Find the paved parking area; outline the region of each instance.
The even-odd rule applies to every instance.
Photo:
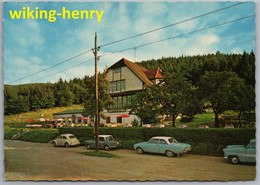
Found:
[[[4,175],[6,180],[90,180],[96,181],[101,180],[122,180],[133,181],[137,180],[141,181],[172,180],[182,181],[183,180],[200,180],[198,181],[211,180],[224,181],[231,180],[240,181],[254,180],[256,175],[256,165],[246,164],[233,165],[228,163],[221,157],[207,156],[187,154],[180,157],[167,158],[163,155],[145,154],[138,155],[134,150],[127,150],[123,149],[108,151],[122,157],[120,158],[105,158],[86,156],[78,152],[87,151],[83,146],[70,148],[60,147],[54,147],[49,143],[36,143],[11,140],[4,140],[5,166],[5,173]]]

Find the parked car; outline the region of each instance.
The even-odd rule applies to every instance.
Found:
[[[153,137],[147,142],[143,142],[135,144],[134,145],[134,149],[138,152],[136,153],[141,154],[145,152],[154,153],[159,153],[164,154],[169,157],[173,157],[176,154],[178,156],[189,151],[191,151],[191,145],[189,144],[181,143],[172,137],[158,136],[157,137]]]
[[[78,139],[72,134],[62,134],[59,136],[54,140],[53,140],[52,144],[54,147],[59,146],[66,146],[64,147],[76,146],[80,145],[80,143]]]
[[[118,148],[122,146],[121,141],[114,140],[113,136],[111,135],[100,135],[98,136],[99,142],[99,148],[101,149],[105,149],[107,151],[111,149]],[[96,146],[96,141],[94,140],[87,140],[85,141],[86,149],[90,150],[89,149],[97,147]]]
[[[223,149],[224,153],[224,159],[226,159],[230,162],[234,164],[238,164],[239,162],[243,162],[256,163],[256,139],[251,139],[248,145],[247,146],[241,145],[229,145],[225,148]]]

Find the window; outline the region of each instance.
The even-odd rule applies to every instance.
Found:
[[[163,144],[167,144],[167,143],[164,139],[160,139],[160,142],[158,143]]]
[[[110,82],[110,87],[109,91],[110,93],[113,92],[113,82]]]
[[[110,123],[111,122],[111,118],[112,117],[108,116],[106,118],[106,123]]]
[[[158,144],[159,139],[153,139],[149,141],[149,144]]]
[[[121,97],[123,98],[122,103],[123,107],[127,106],[126,105],[126,96]]]
[[[118,108],[122,108],[122,97],[118,97]]]
[[[99,137],[99,141],[104,141],[104,138],[103,137]]]
[[[111,93],[117,91],[125,91],[125,80],[120,80],[116,81],[110,82],[110,88],[109,92]]]
[[[121,117],[117,117],[117,123],[122,123],[122,118]]]
[[[112,90],[113,92],[117,90],[117,86],[116,82],[113,82],[113,86]]]
[[[255,148],[256,143],[254,142],[250,144],[249,144],[248,148],[250,148],[255,149],[256,147]]]
[[[114,141],[113,136],[110,136],[106,138],[106,141],[113,141],[113,139]]]
[[[116,87],[116,91],[121,91],[121,81],[117,81],[116,83],[117,83]]]
[[[175,138],[171,138],[167,140],[171,143],[178,143],[178,142]]]
[[[119,107],[118,106],[118,104],[117,97],[114,97],[115,102],[114,107],[115,108]]]

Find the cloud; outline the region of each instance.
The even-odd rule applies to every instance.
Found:
[[[239,46],[237,47],[236,47],[232,49],[231,48],[231,53],[235,53],[238,54],[243,52],[243,51]]]
[[[198,21],[197,20],[193,20],[193,21],[186,22],[181,24],[176,25],[176,29],[177,28],[182,31],[192,30],[193,29],[197,27],[198,25]]]
[[[13,46],[14,50],[16,47],[17,49],[21,47],[22,48],[26,47],[26,48],[30,47],[37,48],[45,42],[45,40],[41,34],[42,31],[39,26],[39,23],[34,20],[24,20],[14,24],[11,22],[5,21],[4,24],[5,30],[9,30],[6,33],[7,36],[5,38],[6,42],[10,42],[14,43]],[[10,35],[11,37],[8,36]]]
[[[104,13],[101,22],[86,20],[65,20],[59,19],[54,23],[50,23],[45,20],[21,20],[17,21],[9,20],[5,15],[4,28],[4,38],[5,82],[14,80],[33,73],[51,66],[77,55],[94,47],[94,33],[97,32],[98,38],[98,45],[102,45],[108,43],[132,36],[177,22],[230,5],[231,2],[220,3],[190,2],[151,2],[92,2],[70,3],[64,3],[64,5],[71,9],[103,9]],[[212,53],[219,51],[226,53],[234,52],[239,53],[245,50],[248,52],[255,49],[255,33],[254,28],[255,22],[251,20],[234,23],[187,35],[170,40],[128,50],[124,52],[112,54],[105,57],[101,57],[98,63],[99,71],[102,71],[122,58],[126,58],[131,61],[137,61],[155,59],[172,56],[177,57],[183,55],[192,55]],[[132,48],[141,45],[187,33],[243,16],[249,12],[255,10],[251,3],[246,3],[242,6],[236,6],[236,8],[229,9],[181,24],[157,31],[100,48],[99,55],[107,54],[128,48]],[[43,72],[22,81],[24,83],[30,82],[42,77],[47,77],[40,80],[42,82],[50,81],[55,82],[61,77],[67,80],[77,77],[81,78],[85,75],[94,75],[94,60],[68,70],[62,71],[88,59],[94,58],[93,53],[89,53]],[[44,8],[54,9],[58,4],[46,2],[42,4]],[[41,4],[33,3],[40,8]],[[18,3],[13,2],[9,7]],[[251,5],[246,10],[247,5]],[[52,76],[47,76],[51,74],[56,74]],[[142,17],[138,19],[134,18]]]
[[[40,64],[42,61],[42,59],[38,57],[34,56],[31,56],[30,59],[31,63],[38,64]]]
[[[26,65],[29,65],[30,63],[30,62],[24,59],[19,57],[20,58],[16,58],[13,62],[15,66],[16,65],[20,67],[22,67]]]
[[[213,34],[207,34],[205,35],[199,36],[197,40],[198,40],[198,43],[204,45],[204,46],[208,46],[213,44],[219,41],[219,37],[217,35]]]

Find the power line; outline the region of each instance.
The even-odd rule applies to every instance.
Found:
[[[193,17],[192,17],[188,19],[186,19],[182,21],[180,21],[176,23],[174,23],[161,27],[148,31],[132,36],[115,41],[108,43],[104,44],[98,47],[104,47],[110,45],[127,40],[137,37],[147,34],[157,31],[173,26],[186,22],[202,17],[208,15],[221,11],[225,10],[226,9],[231,8],[235,6],[241,5],[242,4],[247,2],[238,2],[240,3],[236,3],[236,4],[221,8],[210,12],[206,13]]]
[[[44,69],[31,74],[21,78],[17,79],[13,81],[9,82],[9,84],[15,82],[19,81],[32,76],[40,73],[47,70],[62,64],[74,59],[83,55],[93,50],[91,49],[87,51],[86,51],[72,57],[61,62],[49,67]]]
[[[100,57],[103,57],[117,53],[123,52],[128,50],[132,50],[133,49],[142,47],[150,45],[161,42],[174,39],[180,37],[185,36],[187,35],[196,33],[201,31],[205,31],[205,30],[214,28],[220,26],[228,24],[245,19],[255,16],[255,14],[247,16],[240,18],[236,19],[222,23],[214,25],[200,29],[190,32],[182,34],[176,36],[170,37],[163,39],[148,43],[147,43],[137,46],[125,49],[118,51],[113,52],[101,55]]]
[[[144,17],[155,13],[158,12],[162,11],[162,10],[170,8],[172,6],[174,5],[172,5],[170,6],[165,7],[161,9],[159,9],[154,11],[140,16],[128,21],[113,25],[113,26],[108,27],[101,30],[97,31],[98,32],[96,33],[101,32],[112,29],[113,28],[116,26],[118,26],[126,24],[130,22],[132,22],[136,20],[140,19]],[[60,49],[59,52],[63,51],[74,46],[74,45],[89,39],[90,38],[88,38],[84,39],[78,40],[74,42],[68,46]],[[55,52],[57,52],[56,50]],[[52,51],[51,53],[53,53]]]
[[[120,26],[126,24],[130,22],[132,22],[136,20],[140,19],[146,16],[159,12],[165,9],[167,9],[172,6],[173,5],[165,7],[161,9],[159,9],[154,11],[140,16],[128,21],[117,24],[114,25],[103,29],[96,32],[101,32],[112,29],[113,28],[116,26]],[[77,43],[82,42],[89,39],[90,38],[88,38],[84,39],[78,40],[69,45],[69,46],[61,48],[59,51],[60,52],[72,47],[76,44],[79,44]],[[56,51],[55,51],[56,53],[58,52]],[[52,51],[51,53],[53,53]]]
[[[31,82],[35,82],[48,77],[53,76],[57,74],[68,70],[83,64],[90,61],[94,59],[95,58],[91,58],[91,59],[84,61],[76,65],[70,67],[62,70],[63,71],[59,71],[44,77],[42,77]]]
[[[130,22],[140,19],[146,16],[150,15],[154,13],[159,12],[165,9],[167,9],[172,6],[173,5],[169,6],[168,6],[158,10],[151,12],[135,18],[131,20],[117,24],[114,25],[103,29],[96,32],[101,32],[112,29],[113,28],[115,27],[113,26],[118,26],[129,23]],[[88,38],[84,39],[78,40],[69,45],[69,46],[61,48],[62,49],[58,50],[60,52],[65,50],[69,48],[72,48],[74,45],[89,39],[90,38]],[[13,82],[9,82],[11,83],[16,82],[16,81],[11,81]],[[55,52],[57,53],[57,49]],[[17,80],[22,80],[20,79],[16,80],[19,81]],[[52,51],[51,53],[53,53]]]
[[[185,36],[191,34],[197,33],[198,32],[203,31],[214,28],[220,26],[221,26],[232,23],[238,21],[242,20],[255,16],[255,14],[254,14],[252,15],[251,15],[236,19],[232,20],[222,23],[214,25],[200,29],[190,32],[182,34],[176,36],[170,37],[163,39],[148,43],[147,43],[137,46],[129,48],[114,52],[106,54],[101,55],[100,57],[103,57],[117,53],[123,52],[129,50],[150,45],[161,42],[174,39],[180,37]],[[38,79],[33,81],[34,82],[57,74],[73,68],[83,64],[94,59],[95,58],[92,58],[88,60],[80,63],[76,65],[70,67],[58,72],[56,72],[52,74]]]

